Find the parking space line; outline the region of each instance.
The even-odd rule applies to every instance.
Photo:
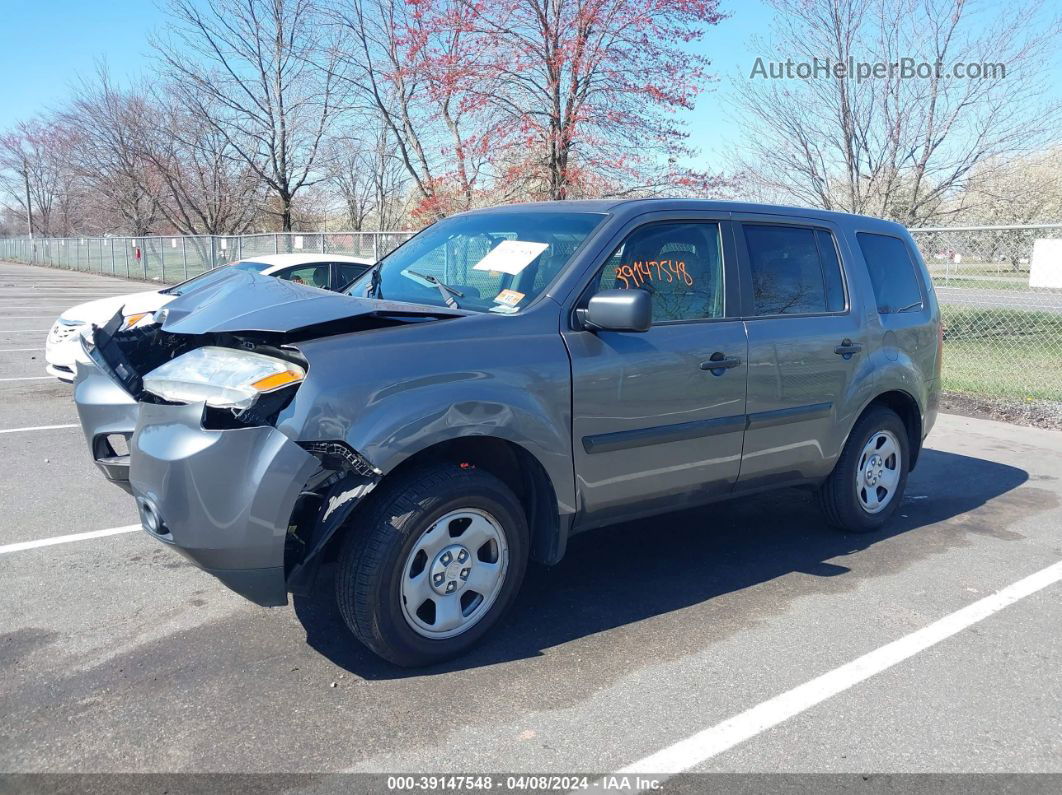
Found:
[[[0,434],[46,430],[74,428],[79,427],[78,424],[57,424],[55,425],[35,426],[7,429],[0,429]]]
[[[53,537],[30,541],[14,543],[0,546],[0,554],[6,554],[36,548],[73,542],[127,533],[135,532],[141,529],[141,525],[129,525],[125,526]]]
[[[24,329],[20,330],[10,329],[0,329],[0,334],[34,333],[47,334],[51,329]]]
[[[39,380],[49,380],[55,377],[53,376],[34,376],[32,377],[18,377],[0,378],[0,382],[28,381]]]
[[[21,349],[0,349],[0,353],[13,352],[42,352],[45,350],[41,348],[23,348]]]
[[[1062,580],[1062,560],[907,635],[719,723],[624,767],[616,775],[654,774],[658,776],[669,776],[688,770],[876,675],[945,640],[1028,596]]]

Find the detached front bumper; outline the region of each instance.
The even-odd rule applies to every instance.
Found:
[[[159,405],[143,403],[131,447],[131,472],[130,483],[145,530],[251,601],[266,607],[287,604],[284,562],[285,541],[289,524],[302,488],[319,467],[318,460],[274,428],[266,426],[227,430],[209,430],[202,428],[203,404]]]

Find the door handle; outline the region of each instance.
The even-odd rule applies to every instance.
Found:
[[[709,371],[718,376],[724,374],[726,370],[741,365],[741,359],[736,357],[727,357],[723,352],[714,352],[709,359],[700,363],[700,369]]]
[[[853,343],[851,339],[845,338],[840,345],[835,348],[834,352],[846,360],[850,359],[855,354],[860,352],[863,346],[859,343]]]

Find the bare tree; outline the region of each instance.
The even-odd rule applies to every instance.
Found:
[[[264,201],[264,187],[255,170],[237,153],[227,137],[205,118],[190,109],[164,89],[156,100],[157,113],[144,121],[140,138],[144,143],[144,157],[151,163],[161,180],[160,211],[178,233],[193,235],[233,235],[247,232],[256,219]]]
[[[812,0],[796,4],[767,0],[778,12],[774,36],[760,48],[790,61],[789,65],[759,61],[735,85],[743,133],[738,161],[762,191],[788,201],[853,212],[883,215],[915,226],[956,212],[955,195],[965,188],[978,165],[1041,148],[1058,134],[1059,103],[1044,99],[1045,63],[1051,47],[1058,46],[1058,21],[1037,24],[1040,3],[1001,5],[992,18],[968,0]],[[847,72],[838,78],[838,65]]]
[[[65,235],[71,233],[73,227],[67,223],[71,198],[76,189],[76,180],[68,164],[70,159],[70,141],[66,131],[53,119],[37,119],[17,124],[14,129],[0,137],[0,188],[6,197],[3,206],[19,219],[19,233],[31,232],[37,235]]]
[[[366,126],[361,128],[362,137],[339,137],[329,143],[329,180],[342,201],[346,227],[357,232],[366,229],[388,230],[396,227],[403,212],[404,198],[409,180],[390,130],[385,124],[378,124],[375,130]]]
[[[316,170],[322,141],[336,117],[341,97],[337,94],[336,49],[325,37],[312,0],[171,0],[169,6],[173,29],[169,36],[152,41],[182,102],[211,123],[224,140],[277,197],[275,210],[284,231],[292,229],[292,202],[300,191],[321,179]]]
[[[418,5],[399,0],[333,0],[330,17],[346,43],[340,63],[342,79],[350,86],[354,110],[363,116],[379,118],[395,144],[397,157],[407,172],[419,201],[416,214],[429,221],[472,206],[486,160],[468,128],[487,126],[471,119],[477,109],[467,102],[474,60],[461,38],[468,35],[455,12],[460,4],[457,0],[436,0]],[[444,51],[452,54],[448,59],[441,56]]]
[[[103,232],[121,231],[137,236],[149,234],[159,216],[158,196],[159,180],[150,163],[143,155],[144,146],[140,136],[143,119],[154,112],[146,95],[140,90],[123,90],[112,81],[105,64],[100,63],[94,76],[81,82],[70,105],[60,114],[61,123],[70,130],[75,143],[71,148],[73,166],[93,197],[94,207],[108,209],[115,217],[113,223],[103,222],[97,230]]]

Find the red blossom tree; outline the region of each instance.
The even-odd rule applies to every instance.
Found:
[[[701,39],[707,28],[722,21],[718,0],[500,0],[488,3],[461,1],[463,24],[476,34],[477,44],[492,55],[493,79],[480,81],[481,98],[502,113],[515,134],[509,141],[507,179],[521,179],[531,194],[551,199],[630,192],[703,190],[714,184],[711,177],[676,165],[691,153],[677,110],[689,109],[711,79],[707,57],[689,51],[689,45]]]
[[[380,114],[398,141],[401,156],[419,197],[414,215],[427,220],[482,203],[524,198],[558,199],[631,193],[702,192],[719,183],[711,176],[678,165],[692,153],[678,111],[689,108],[710,80],[708,59],[688,49],[723,18],[716,0],[336,0],[334,17],[350,41],[345,75],[369,107]]]

